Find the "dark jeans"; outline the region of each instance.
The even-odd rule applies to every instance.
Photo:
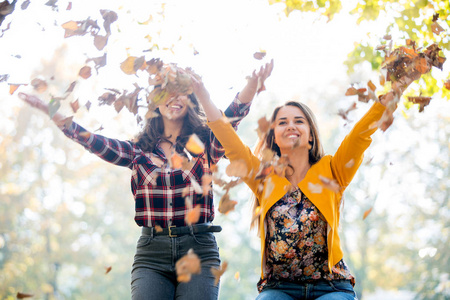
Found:
[[[335,280],[331,281],[323,280],[319,280],[315,283],[310,283],[298,284],[289,282],[277,281],[273,281],[268,283],[256,299],[259,300],[291,300],[295,299],[310,300],[316,299],[323,300],[356,300],[357,298],[350,281],[344,280]]]
[[[196,299],[214,300],[218,299],[219,285],[214,285],[215,278],[210,271],[211,267],[219,267],[220,263],[219,250],[213,233],[208,232],[191,235],[189,234],[177,237],[161,236],[141,235],[137,243],[137,248],[131,274],[131,292],[133,300],[168,299]],[[193,274],[191,280],[186,283],[178,283],[176,274],[175,265],[178,260],[187,253],[190,248],[200,257],[202,267],[201,274]]]

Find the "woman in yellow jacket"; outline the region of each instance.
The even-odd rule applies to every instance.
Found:
[[[387,102],[393,98],[394,91],[382,96],[355,125],[351,132],[347,135],[334,155],[324,155],[315,118],[310,109],[302,103],[291,101],[275,109],[272,116],[270,129],[264,136],[260,144],[260,156],[266,156],[261,160],[245,145],[211,100],[201,81],[196,81],[194,90],[206,112],[210,127],[225,149],[225,154],[231,162],[244,164],[248,172],[242,178],[256,196],[256,206],[259,211],[259,229],[261,240],[261,279],[258,283],[259,295],[257,299],[349,299],[357,299],[354,290],[354,278],[343,259],[343,253],[338,232],[341,200],[344,191],[354,176],[362,161],[364,152],[371,143],[371,135],[375,132],[386,107]],[[412,80],[408,80],[397,93],[402,92]],[[272,156],[268,149],[277,155]]]

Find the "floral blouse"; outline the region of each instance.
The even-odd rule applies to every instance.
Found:
[[[333,268],[331,274],[328,267],[327,226],[325,218],[309,199],[297,188],[295,191],[288,193],[275,204],[267,213],[267,231],[265,251],[267,256],[264,278],[258,284],[258,291],[262,290],[269,280],[278,280],[301,283],[310,282],[321,279],[329,280],[342,279],[348,279],[354,286],[354,279],[344,261],[340,260]]]

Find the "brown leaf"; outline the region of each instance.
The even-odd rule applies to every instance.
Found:
[[[100,51],[102,51],[106,45],[108,41],[109,35],[110,35],[109,33],[104,36],[100,35],[95,35],[94,38],[94,46]]]
[[[85,79],[89,78],[91,75],[91,67],[87,66],[82,67],[79,71],[79,76]]]
[[[109,267],[105,267],[105,274],[108,274],[112,269],[112,268],[110,265]]]
[[[254,58],[258,60],[262,60],[266,55],[266,52],[262,52],[264,51],[260,52],[255,52],[253,55]]]
[[[259,138],[263,138],[268,131],[270,130],[271,124],[266,118],[265,116],[263,117],[261,117],[258,121],[258,126],[257,131]]]
[[[78,110],[80,106],[79,107],[79,103],[78,99],[76,100],[75,101],[70,103],[70,105],[74,113],[76,113]]]
[[[449,90],[450,90],[450,80],[446,80],[444,83],[444,87]]]
[[[42,93],[46,91],[48,86],[46,81],[43,80],[38,78],[36,78],[31,81],[31,85],[33,86],[34,90],[35,90],[39,93]]]
[[[408,101],[409,101],[415,104],[419,104],[419,112],[423,112],[424,111],[424,107],[428,105],[430,103],[431,99],[431,97],[415,96],[417,97],[408,97]]]
[[[228,264],[225,260],[219,268],[212,267],[211,270],[211,272],[214,276],[215,277],[215,281],[214,285],[216,285],[219,283],[220,279],[221,276],[223,275],[227,268]]]
[[[66,6],[66,10],[71,10],[72,8],[72,2],[69,2],[67,8]]]
[[[441,34],[440,33],[445,31],[437,22],[433,22],[431,25],[432,32],[437,35]]]
[[[227,214],[231,211],[234,210],[236,205],[237,205],[237,201],[231,200],[229,197],[228,192],[226,192],[222,197],[219,202],[218,211],[221,213],[226,215]]]
[[[346,168],[350,168],[354,166],[355,162],[354,159],[350,159],[345,165]]]
[[[177,275],[177,281],[180,282],[189,282],[191,279],[192,274],[200,274],[201,272],[201,263],[199,257],[194,253],[193,249],[189,249],[189,250],[186,255],[185,255],[177,261],[175,266]]]
[[[370,90],[372,90],[374,93],[376,89],[375,83],[374,85],[373,83],[370,79],[369,82],[367,84]]]
[[[16,294],[16,298],[19,299],[21,299],[33,297],[35,296],[32,294],[28,294],[19,292]]]
[[[244,160],[234,160],[236,161],[231,161],[229,165],[226,168],[225,173],[228,175],[226,176],[235,177],[245,177],[247,176],[249,171],[246,164]]]
[[[145,64],[145,60],[144,56],[138,57],[133,56],[129,56],[126,60],[121,63],[120,67],[123,72],[128,75],[131,75],[136,74],[137,70],[138,70]]]
[[[349,112],[350,112],[356,109],[357,107],[357,105],[355,101],[351,106],[344,111],[345,110],[339,109],[338,111],[338,115],[342,117],[344,120],[349,121],[348,116]]]
[[[363,219],[364,221],[371,212],[373,208],[372,206],[371,208],[365,211],[363,215]]]
[[[155,228],[156,232],[162,232],[163,230],[161,226],[159,225],[157,225],[153,228]]]

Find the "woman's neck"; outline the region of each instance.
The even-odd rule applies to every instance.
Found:
[[[183,122],[181,121],[174,121],[167,119],[163,119],[164,125],[164,136],[167,137],[169,141],[173,144],[175,144],[178,137],[180,135],[183,124]]]
[[[287,151],[283,151],[285,155],[289,158],[289,163],[293,168],[293,173],[285,176],[290,181],[292,185],[296,186],[303,180],[311,166],[309,162],[309,154],[307,149],[301,149],[298,148]]]

